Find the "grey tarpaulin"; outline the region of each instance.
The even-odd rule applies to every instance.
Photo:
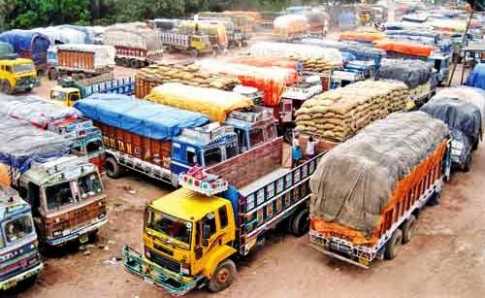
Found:
[[[431,79],[431,75],[433,70],[433,66],[429,63],[419,60],[390,59],[384,59],[376,75],[376,79],[388,79],[397,80],[403,82],[411,89],[426,83]]]
[[[449,133],[447,126],[441,121],[433,118],[423,112],[417,111],[408,113],[394,113],[382,120],[377,120],[362,130],[354,137],[336,147],[323,157],[310,181],[310,186],[312,193],[310,208],[312,217],[320,218],[328,222],[334,222],[360,231],[369,236],[378,223],[382,210],[390,199],[392,191],[399,181],[410,173],[412,169],[428,156]]]

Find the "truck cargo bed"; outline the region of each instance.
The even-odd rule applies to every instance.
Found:
[[[249,184],[241,188],[239,191],[241,195],[246,196],[248,195],[256,189],[258,189],[275,180],[279,177],[281,177],[285,175],[291,171],[291,169],[287,168],[278,168],[270,173],[264,176],[263,176]]]

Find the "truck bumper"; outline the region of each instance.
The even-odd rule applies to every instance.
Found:
[[[146,259],[139,253],[127,246],[124,246],[122,253],[123,265],[127,271],[144,279],[148,283],[153,284],[162,288],[168,292],[169,294],[179,296],[184,295],[193,289],[197,287],[202,278],[203,277],[188,277],[168,270]]]
[[[66,243],[67,242],[77,239],[96,230],[97,230],[102,226],[107,223],[108,219],[106,215],[105,217],[93,224],[83,227],[70,231],[70,233],[65,233],[68,234],[57,238],[46,239],[45,241],[48,245],[53,246],[59,246]]]
[[[20,282],[34,276],[38,274],[42,271],[43,267],[43,263],[39,263],[39,264],[32,268],[22,273],[0,282],[0,290],[4,291],[13,287],[14,287]]]

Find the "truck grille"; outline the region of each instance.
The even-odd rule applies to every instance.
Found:
[[[167,269],[176,273],[180,273],[180,264],[155,252],[152,250],[150,250],[150,260],[155,263],[166,269]]]

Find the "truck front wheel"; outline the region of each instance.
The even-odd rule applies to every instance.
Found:
[[[411,215],[404,224],[402,228],[402,243],[405,243],[403,244],[410,242],[411,240],[414,236],[416,229],[416,217],[413,215]]]
[[[3,81],[1,84],[1,91],[6,94],[11,94],[13,93],[10,83],[7,81]]]
[[[106,158],[104,166],[108,177],[115,179],[120,177],[121,175],[121,170],[120,166],[113,157],[110,157]]]
[[[236,264],[231,260],[229,259],[219,264],[210,280],[209,279],[208,288],[211,292],[219,292],[225,289],[231,285],[235,279],[236,275]]]
[[[302,235],[306,234],[309,229],[309,215],[307,209],[303,209],[294,214],[294,215],[290,220],[290,224],[291,232],[294,236],[299,237],[304,236]]]
[[[399,249],[402,243],[403,235],[401,230],[397,229],[386,244],[384,255],[385,259],[390,260],[394,259],[397,255]]]
[[[462,168],[464,172],[469,172],[471,168],[472,158],[472,153],[470,152],[467,157],[465,163],[463,164],[463,168]]]

